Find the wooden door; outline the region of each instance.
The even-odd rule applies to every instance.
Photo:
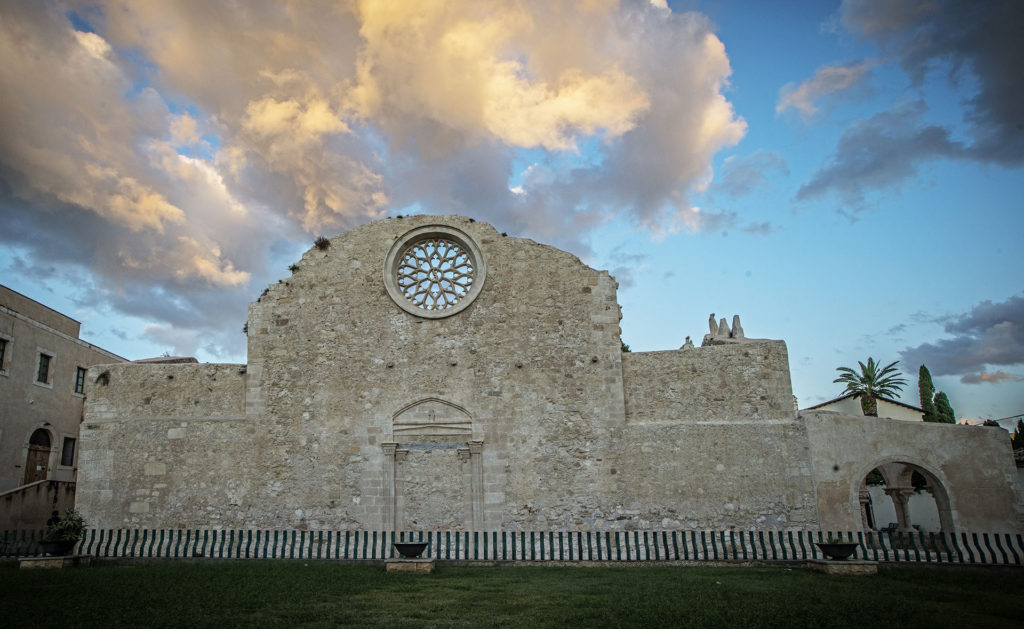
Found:
[[[47,467],[49,462],[50,448],[45,446],[34,445],[30,445],[26,462],[24,485],[41,480],[47,479]]]

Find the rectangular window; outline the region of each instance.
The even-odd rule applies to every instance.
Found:
[[[63,441],[63,446],[61,458],[61,466],[73,466],[74,460],[76,442],[76,438],[65,437]]]
[[[39,354],[39,359],[37,375],[37,382],[42,383],[49,383],[49,376],[51,356],[43,353]]]
[[[79,393],[80,394],[84,392],[84,385],[86,373],[86,369],[81,367],[77,367],[74,389],[75,393]]]
[[[6,363],[8,343],[7,339],[0,338],[0,372],[6,371]]]

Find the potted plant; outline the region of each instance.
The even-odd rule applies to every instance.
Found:
[[[39,545],[45,554],[52,555],[65,555],[69,553],[82,537],[86,526],[84,519],[72,508],[68,508],[63,516],[58,518],[52,518],[48,523],[47,530]]]
[[[834,536],[830,533],[825,542],[817,542],[816,544],[823,554],[828,558],[834,560],[844,560],[853,555],[858,546],[858,542],[844,541],[840,536]]]

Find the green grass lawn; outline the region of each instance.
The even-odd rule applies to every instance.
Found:
[[[67,570],[19,570],[14,563],[0,564],[0,627],[155,627],[174,626],[253,627],[357,625],[583,627],[596,626],[761,627],[859,627],[954,627],[963,628],[1024,626],[1024,570],[996,571],[901,568],[870,577],[838,577],[811,573],[801,568],[623,567],[440,567],[431,575],[386,574],[382,566],[356,566],[314,561],[229,561],[202,563],[169,562],[129,565],[103,565]]]

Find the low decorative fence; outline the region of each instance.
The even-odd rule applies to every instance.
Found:
[[[880,532],[744,531],[504,531],[443,531],[405,532],[350,530],[334,531],[223,529],[89,529],[74,551],[78,554],[100,557],[368,560],[379,561],[398,556],[392,545],[394,541],[427,541],[424,557],[440,560],[477,561],[607,561],[612,562],[729,561],[791,562],[825,558],[815,543],[837,538],[858,544],[853,559],[892,562],[975,564],[1021,566],[1024,561],[1024,538],[1019,534],[973,533],[939,534]],[[0,540],[0,556],[37,556],[43,531],[4,531]]]

